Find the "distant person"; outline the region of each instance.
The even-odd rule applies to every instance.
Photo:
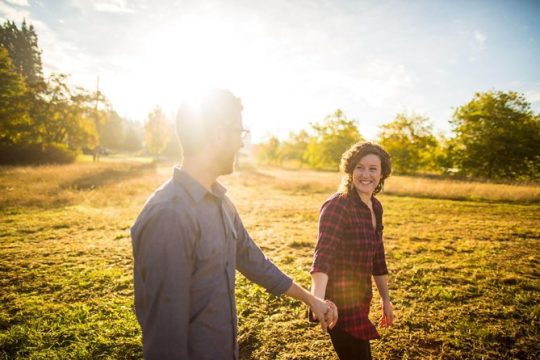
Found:
[[[296,284],[267,258],[250,237],[230,199],[225,194],[227,190],[216,181],[219,176],[233,172],[235,155],[243,145],[242,136],[245,132],[242,121],[240,100],[227,90],[215,90],[204,96],[198,105],[183,103],[177,117],[177,134],[183,150],[184,158],[182,166],[174,168],[173,177],[151,195],[131,230],[134,259],[135,306],[137,318],[142,328],[143,353],[146,359],[238,359],[237,330],[237,317],[235,299],[235,270],[239,271],[252,281],[262,286],[275,295],[286,294],[307,304],[321,321],[322,330],[333,327],[337,320],[337,312],[334,305],[314,296]]]
[[[382,191],[384,180],[391,174],[391,162],[389,154],[380,146],[368,142],[356,144],[343,154],[341,161],[341,169],[345,174],[339,191],[324,202],[320,211],[318,241],[316,245],[311,273],[312,277],[312,293],[319,298],[327,298],[335,303],[339,310],[339,320],[334,328],[329,331],[333,346],[340,359],[371,359],[370,340],[380,337],[377,330],[368,318],[372,296],[372,275],[382,300],[383,313],[379,323],[383,328],[392,325],[393,317],[388,288],[388,274],[383,243],[383,207],[374,195]]]

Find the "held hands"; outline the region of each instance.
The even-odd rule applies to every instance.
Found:
[[[323,332],[327,332],[327,329],[332,329],[336,324],[338,320],[338,310],[336,305],[332,301],[328,300],[323,300],[319,298],[316,298],[317,300],[315,304],[311,307],[313,314],[314,320],[319,320]]]
[[[383,328],[387,328],[393,324],[393,314],[392,303],[388,300],[383,300],[382,303],[382,309],[383,313],[379,321],[379,325]]]

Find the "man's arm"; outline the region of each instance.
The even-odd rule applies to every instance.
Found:
[[[185,224],[181,224],[179,213],[171,209],[162,209],[154,214],[146,221],[136,239],[136,245],[134,249],[135,263],[135,284],[136,300],[135,304],[139,321],[143,332],[143,350],[145,359],[161,359],[188,358],[188,332],[190,301],[189,291],[192,271],[191,242]]]
[[[237,269],[250,280],[262,286],[275,295],[285,294],[303,302],[308,305],[321,320],[321,326],[325,332],[328,325],[332,323],[332,328],[337,321],[337,311],[330,311],[330,306],[322,299],[316,297],[295,283],[264,255],[261,250],[250,237],[236,213],[234,224],[237,234]]]

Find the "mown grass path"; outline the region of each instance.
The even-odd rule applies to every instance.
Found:
[[[140,330],[133,314],[132,263],[129,228],[149,193],[171,174],[170,167],[133,163],[91,163],[57,167],[0,169],[0,303],[0,358],[66,359],[141,358]],[[394,327],[381,332],[383,338],[373,342],[374,358],[381,359],[540,359],[539,332],[540,312],[540,207],[538,203],[462,201],[401,196],[380,195],[385,209],[385,241],[396,322]],[[251,235],[275,263],[307,287],[312,253],[316,237],[319,206],[337,185],[338,174],[245,169],[223,179]],[[305,307],[285,297],[273,297],[239,275],[237,293],[242,359],[335,359],[328,337],[305,321]],[[375,294],[371,320],[376,321],[380,313],[379,300]]]

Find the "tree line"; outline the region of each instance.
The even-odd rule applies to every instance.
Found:
[[[34,28],[23,21],[20,28],[10,20],[0,25],[0,164],[29,163],[72,162],[81,150],[95,154],[104,150],[141,151],[157,156],[162,155],[180,158],[172,123],[158,106],[150,112],[144,125],[124,119],[118,115],[107,98],[98,89],[92,91],[79,87],[73,88],[67,85],[68,75],[54,74],[46,78],[43,74],[38,38]],[[394,172],[400,174],[433,173],[452,173],[494,179],[538,181],[540,176],[540,115],[533,112],[524,95],[513,91],[505,92],[494,90],[476,94],[468,103],[458,107],[450,120],[453,133],[451,137],[433,133],[433,127],[428,117],[413,113],[399,113],[392,121],[381,126],[377,141],[392,154]],[[281,140],[274,136],[256,147],[256,156],[259,162],[278,166],[292,161],[303,167],[325,170],[337,170],[341,154],[353,143],[364,140],[357,121],[346,117],[345,113],[338,109],[321,121],[312,123],[308,129],[290,133],[287,139]]]
[[[439,134],[434,134],[432,122],[425,116],[413,113],[398,113],[393,120],[381,126],[377,141],[392,155],[393,171],[398,174],[436,173],[443,174],[453,174],[511,181],[540,181],[540,114],[535,114],[523,94],[511,91],[488,91],[476,94],[468,103],[458,107],[450,120],[453,136],[449,137]],[[256,156],[259,162],[278,166],[291,161],[306,167],[322,170],[337,170],[342,153],[355,142],[365,140],[359,129],[358,122],[347,118],[342,110],[337,110],[320,122],[312,123],[309,129],[290,133],[286,140],[280,141],[275,135],[257,147]]]
[[[0,164],[31,163],[72,162],[80,151],[97,154],[113,149],[132,151],[140,150],[143,146],[144,130],[140,124],[123,119],[113,108],[109,100],[98,89],[90,91],[81,87],[72,87],[68,85],[68,76],[64,74],[55,74],[45,77],[42,70],[41,53],[38,44],[38,37],[33,26],[23,21],[19,28],[13,21],[6,20],[0,27]]]

